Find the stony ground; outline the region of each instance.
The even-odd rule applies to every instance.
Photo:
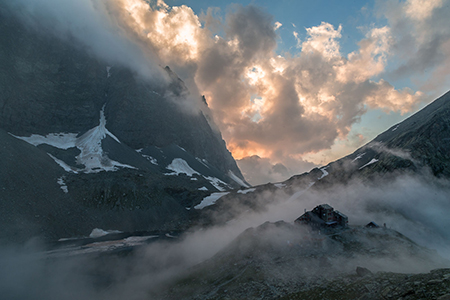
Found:
[[[279,299],[293,299],[355,299],[364,300],[387,299],[400,299],[404,300],[413,299],[427,299],[450,300],[450,269],[436,269],[428,273],[414,274],[387,273],[381,272],[364,276],[352,275],[330,281],[325,281],[305,290],[290,294]]]
[[[248,229],[225,249],[209,260],[188,270],[185,274],[180,274],[176,282],[172,282],[166,287],[163,295],[154,294],[152,298],[169,299],[366,299],[436,299],[450,293],[450,269],[439,269],[450,266],[449,262],[442,258],[435,252],[419,246],[396,231],[384,229],[351,228],[326,235],[307,232],[286,223],[278,222],[265,224],[255,229]]]

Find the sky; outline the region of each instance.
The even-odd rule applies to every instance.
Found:
[[[372,139],[378,134],[401,121],[447,91],[450,79],[450,17],[449,0],[298,1],[290,0],[269,1],[167,0],[144,1],[140,0],[82,0],[74,2],[70,0],[16,0],[27,4],[30,11],[45,13],[46,19],[57,19],[60,24],[53,30],[68,31],[102,57],[128,65],[154,79],[162,74],[155,71],[158,66],[170,66],[187,85],[193,98],[205,97],[218,128],[247,180],[252,184],[281,181],[349,154]]]

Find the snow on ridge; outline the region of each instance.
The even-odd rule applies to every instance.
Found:
[[[230,170],[228,172],[229,177],[234,181],[240,185],[247,188],[249,187],[251,187],[247,184],[236,175]]]
[[[257,189],[256,188],[252,188],[250,189],[242,190],[238,190],[237,193],[244,194],[251,193],[249,192],[253,192]]]
[[[275,183],[274,186],[278,188],[281,188],[286,187],[286,184],[282,183]]]
[[[359,168],[359,170],[363,169],[364,168],[369,165],[370,165],[379,161],[378,159],[373,158],[372,160]]]
[[[164,175],[178,175],[183,173],[190,177],[194,174],[202,175],[190,167],[188,163],[184,160],[180,158],[176,158],[165,168],[173,171],[176,173],[168,173]]]
[[[330,174],[326,171],[326,168],[328,168],[328,166],[326,167],[324,167],[319,170],[322,171],[323,175],[322,173],[321,177],[318,178],[318,180],[320,180],[326,176]]]
[[[202,209],[205,207],[215,204],[215,202],[225,195],[229,194],[229,192],[221,192],[219,193],[213,193],[210,195],[204,198],[201,203],[195,206],[194,205],[194,209],[198,209],[196,210]]]
[[[395,128],[392,129],[392,132],[397,130],[400,125],[401,124],[397,124],[395,127]]]

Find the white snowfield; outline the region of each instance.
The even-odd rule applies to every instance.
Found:
[[[174,171],[174,173],[168,173],[165,175],[178,175],[183,173],[190,177],[195,174],[201,175],[199,173],[190,167],[188,163],[184,160],[180,158],[176,158],[165,168]]]
[[[378,159],[373,158],[371,161],[364,165],[359,168],[359,170],[360,170],[368,166],[369,165],[370,165],[379,161]]]
[[[78,164],[86,166],[84,169],[78,170],[70,166],[50,155],[66,172],[73,172],[96,173],[102,171],[117,171],[119,167],[136,169],[135,167],[117,162],[110,159],[108,157],[103,151],[101,145],[101,141],[108,136],[120,143],[119,139],[106,129],[106,120],[103,107],[100,113],[99,125],[91,129],[78,138],[76,133],[52,133],[45,136],[35,135],[34,134],[29,137],[15,137],[23,140],[35,146],[42,144],[47,144],[60,149],[65,150],[74,147],[78,148],[81,152],[76,158]]]
[[[222,192],[220,193],[213,193],[210,195],[204,198],[201,203],[195,206],[194,205],[194,209],[198,209],[196,210],[202,209],[205,207],[215,204],[215,202],[225,195],[229,194],[229,192]]]

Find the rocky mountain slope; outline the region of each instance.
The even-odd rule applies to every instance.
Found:
[[[231,244],[212,258],[184,273],[162,298],[167,299],[344,299],[358,299],[366,293],[366,299],[383,299],[387,297],[411,295],[410,299],[417,299],[426,294],[431,294],[432,289],[426,289],[428,285],[440,286],[438,290],[432,294],[436,297],[448,293],[449,284],[448,270],[437,272],[416,283],[413,275],[401,275],[383,272],[389,271],[394,272],[415,273],[439,267],[448,266],[449,262],[441,258],[434,252],[419,246],[396,231],[383,228],[364,228],[356,227],[320,234],[300,225],[293,225],[281,221],[276,223],[266,223],[256,228],[250,228],[237,237]],[[409,286],[402,287],[394,285],[397,281],[399,284],[409,282]]]
[[[2,0],[0,4],[0,219],[1,227],[10,229],[1,233],[2,238],[22,239],[36,234],[54,238],[76,235],[86,235],[95,227],[133,231],[169,227],[184,228],[194,212],[189,210],[212,192],[227,190],[247,185],[235,162],[210,117],[206,101],[201,99],[195,102],[181,79],[167,67],[160,70],[168,80],[152,81],[121,65],[113,65],[98,57],[70,37],[60,38],[35,22],[35,28],[23,22],[27,12],[12,11]]]

